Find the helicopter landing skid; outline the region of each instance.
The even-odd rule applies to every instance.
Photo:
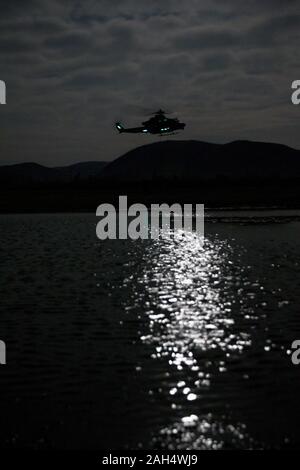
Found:
[[[178,133],[179,132],[175,132],[171,133],[167,133],[169,134],[163,133],[165,134],[159,134],[162,138],[162,136],[166,136],[177,135]]]

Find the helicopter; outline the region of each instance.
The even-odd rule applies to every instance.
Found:
[[[142,126],[138,127],[130,128],[124,128],[120,122],[117,122],[115,125],[119,133],[145,133],[164,135],[172,135],[175,131],[184,129],[186,124],[181,122],[176,118],[167,118],[166,115],[167,113],[161,109],[156,112],[152,114],[155,115],[148,120],[149,121],[142,122]]]

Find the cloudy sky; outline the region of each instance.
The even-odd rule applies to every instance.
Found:
[[[61,165],[88,160],[112,160],[129,149],[163,138],[144,135],[118,135],[112,124],[117,120],[134,126],[146,119],[145,114],[161,107],[171,111],[187,124],[186,131],[172,138],[193,139],[218,142],[246,139],[280,142],[300,148],[300,108],[291,104],[291,82],[300,78],[300,12],[298,0],[190,0],[29,0],[0,0],[0,79],[5,80],[7,87],[7,106],[0,105],[0,164],[31,161],[51,166]]]

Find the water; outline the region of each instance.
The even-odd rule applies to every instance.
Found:
[[[291,343],[300,337],[300,251],[299,222],[289,214],[288,219],[267,215],[234,220],[226,215],[226,222],[206,223],[206,243],[203,247],[194,236],[184,240],[100,241],[95,236],[96,218],[92,215],[62,215],[9,215],[0,217],[1,246],[0,251],[0,339],[6,341],[8,365],[0,366],[0,444],[2,448],[127,449],[219,449],[294,448],[300,445],[299,426],[300,367],[292,364],[290,355]]]

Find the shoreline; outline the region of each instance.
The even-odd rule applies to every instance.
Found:
[[[300,209],[282,208],[232,208],[228,209],[220,208],[206,208],[204,214],[206,223],[245,223],[270,223],[274,222],[279,223],[298,221],[300,221]],[[46,215],[59,216],[63,215],[70,216],[79,216],[84,215],[97,217],[96,215],[96,211],[63,211],[50,211],[4,212],[0,212],[0,217],[11,216],[48,216]],[[196,215],[192,215],[193,219],[195,219]],[[117,216],[120,211],[116,211]]]

